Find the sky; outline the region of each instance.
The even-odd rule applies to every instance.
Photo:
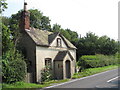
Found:
[[[118,3],[120,0],[25,0],[28,3],[27,8],[30,9],[39,9],[39,10],[44,13],[42,14],[49,17],[51,21],[51,25],[58,23],[63,29],[67,29],[68,28],[72,30],[72,31],[76,31],[80,36],[80,33],[82,37],[86,35],[86,33],[91,32],[92,32],[99,36],[99,37],[105,35],[106,35],[112,39],[118,40]],[[8,7],[3,14],[3,16],[7,16],[10,17],[12,13],[13,14],[17,13],[19,10],[23,9],[24,0],[11,0],[7,0],[8,6]]]

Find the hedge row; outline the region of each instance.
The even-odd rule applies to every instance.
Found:
[[[111,56],[99,55],[84,55],[86,56],[82,56],[79,60],[77,64],[78,64],[78,67],[79,65],[82,69],[87,68],[92,68],[101,67],[105,66],[118,64],[118,60],[115,56]]]

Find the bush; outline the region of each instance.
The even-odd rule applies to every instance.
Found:
[[[26,64],[21,55],[18,51],[11,50],[7,52],[6,53],[3,57],[2,64],[2,72],[3,82],[8,83],[13,83],[18,81],[22,81],[26,78],[25,77],[27,70]],[[13,56],[12,54],[13,52]]]
[[[46,82],[44,81],[49,81],[53,79],[52,76],[52,72],[50,71],[52,71],[50,67],[51,66],[46,66],[41,72],[41,83]]]
[[[116,57],[115,56],[111,56],[99,55],[84,55],[86,56],[82,56],[79,60],[77,65],[80,66],[81,66],[82,69],[88,68],[92,68],[101,67],[105,66],[118,64],[118,62],[116,61],[118,61]]]
[[[26,70],[25,72],[26,69],[26,65],[25,62],[21,60],[21,61],[14,60],[14,61],[9,62],[5,62],[5,61],[4,59],[2,63],[3,65],[3,75],[5,82],[10,83],[16,82],[19,81],[24,80],[26,74]]]

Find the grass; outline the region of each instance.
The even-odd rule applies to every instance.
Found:
[[[65,82],[69,81],[71,79],[64,79],[62,80],[52,80],[48,82],[43,83],[45,84],[52,84]]]
[[[73,79],[77,78],[81,78],[87,76],[88,76],[102,72],[110,70],[117,68],[118,68],[118,65],[112,65],[103,67],[95,68],[91,68],[83,70],[82,72],[76,73],[72,76]]]
[[[45,86],[46,86],[48,85],[43,85],[31,83],[19,82],[18,82],[11,84],[7,84],[3,83],[2,86],[4,88],[41,88]]]
[[[71,79],[66,79],[62,80],[53,80],[46,82],[45,82],[42,84],[28,83],[22,82],[18,82],[11,84],[7,84],[3,83],[2,86],[4,89],[7,88],[41,88],[53,85],[59,83],[66,82],[70,80]],[[96,68],[92,68],[86,69],[83,71],[79,73],[75,73],[72,77],[72,79],[79,78],[91,75],[105,71],[114,69],[118,67],[117,65],[112,65],[103,67]]]
[[[41,88],[53,85],[53,84],[65,82],[69,80],[70,79],[66,79],[62,80],[53,80],[46,82],[43,83],[45,84],[38,84],[32,83],[18,82],[11,84],[7,84],[3,83],[2,86],[4,89],[7,88]]]

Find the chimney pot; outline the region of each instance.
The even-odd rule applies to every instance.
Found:
[[[27,11],[27,4],[28,3],[24,2],[24,9],[21,13],[21,17],[20,21],[21,19],[20,24],[21,31],[25,31],[23,30],[28,29],[30,28],[30,17],[29,19],[30,15],[29,11]]]

